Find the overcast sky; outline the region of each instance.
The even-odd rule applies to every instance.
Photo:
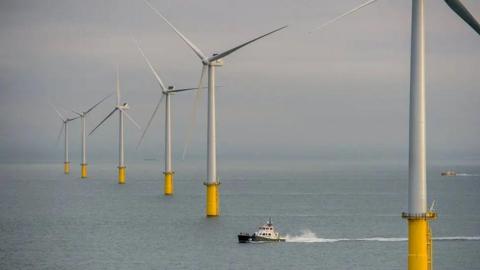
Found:
[[[217,84],[224,86],[217,91],[217,136],[219,157],[251,156],[264,158],[273,157],[337,157],[343,154],[361,158],[407,157],[408,143],[408,121],[410,26],[411,0],[382,0],[320,31],[308,33],[331,18],[363,2],[363,0],[249,0],[238,1],[214,0],[150,0],[165,16],[206,53],[220,52],[285,24],[290,25],[287,29],[250,45],[225,58],[225,66],[217,69]],[[198,58],[142,0],[44,0],[0,0],[0,159],[5,160],[62,160],[62,145],[54,145],[61,123],[48,101],[76,110],[84,110],[115,89],[115,64],[120,66],[122,95],[131,107],[130,114],[144,127],[160,95],[157,85],[129,36],[136,36],[166,83],[182,87],[197,86],[201,68]],[[426,0],[427,128],[428,157],[433,159],[464,158],[480,158],[480,38],[440,0]],[[130,123],[126,124],[127,158],[161,157],[163,150],[163,111],[161,111],[141,147],[134,150],[141,134]],[[173,97],[174,135],[174,149],[176,160],[180,158],[188,127],[194,97],[193,93],[182,93]],[[90,158],[116,159],[118,119],[115,117],[88,138]],[[202,100],[189,156],[204,158],[206,151],[206,103]],[[88,116],[87,125],[89,131],[114,107],[114,99],[109,99]],[[71,122],[71,160],[79,163],[80,138],[79,122]],[[476,17],[480,18],[480,1],[464,0],[465,4]]]

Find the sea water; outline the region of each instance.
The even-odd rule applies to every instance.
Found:
[[[309,159],[289,160],[219,160],[221,204],[221,217],[205,219],[205,165],[203,160],[179,161],[175,164],[175,194],[171,197],[163,196],[162,161],[128,161],[127,166],[127,183],[121,186],[116,183],[116,166],[114,161],[89,164],[89,179],[79,179],[79,164],[72,164],[72,175],[63,175],[63,163],[21,164],[0,164],[0,269],[347,269],[406,269],[407,223],[401,217],[401,212],[407,210],[407,161],[336,161]],[[435,269],[480,269],[480,162],[451,161],[429,166],[428,175],[429,202],[435,201],[438,219],[432,222]],[[282,235],[286,235],[288,241],[280,243],[239,244],[236,237],[239,232],[253,232],[270,217]],[[440,177],[440,171],[452,168],[463,174],[456,177]]]

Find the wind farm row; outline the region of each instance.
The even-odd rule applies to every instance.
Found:
[[[410,68],[409,139],[409,173],[408,210],[401,215],[408,221],[409,240],[408,249],[408,259],[409,269],[429,269],[432,260],[431,233],[429,221],[436,218],[436,213],[427,207],[426,145],[425,134],[426,123],[425,118],[425,106],[426,102],[425,93],[425,5],[424,0],[412,0]],[[206,187],[206,194],[205,213],[207,217],[216,217],[220,215],[220,182],[217,174],[216,111],[216,69],[224,65],[224,59],[244,47],[286,29],[287,25],[275,28],[267,32],[227,50],[216,53],[206,54],[155,7],[149,1],[144,0],[147,6],[173,31],[198,58],[201,64],[200,79],[195,87],[177,89],[172,85],[166,85],[160,75],[135,38],[132,38],[140,54],[149,68],[160,89],[160,97],[145,128],[138,144],[141,144],[162,104],[165,109],[164,143],[165,147],[164,160],[164,194],[170,196],[174,194],[174,169],[172,163],[172,122],[171,111],[173,94],[195,91],[194,115],[203,87],[207,89],[207,134],[206,175],[203,183]],[[89,136],[93,133],[117,112],[119,116],[118,142],[119,146],[118,177],[118,184],[126,184],[126,172],[124,138],[124,117],[140,129],[139,125],[127,112],[129,105],[121,99],[119,74],[117,67],[116,86],[116,105],[111,112],[90,131]],[[84,112],[74,112],[74,117],[65,117],[55,108],[63,124],[59,138],[63,131],[65,142],[65,150],[64,171],[67,175],[70,171],[70,164],[68,150],[68,124],[77,119],[81,119],[82,133],[82,151],[81,178],[87,178],[86,139],[86,130],[85,123],[87,114],[107,99],[114,94],[105,97]],[[444,0],[449,7],[477,33],[480,34],[480,25],[475,18],[459,0]],[[316,31],[371,4],[378,0],[370,0],[322,24]],[[204,79],[207,75],[207,86],[204,87]]]

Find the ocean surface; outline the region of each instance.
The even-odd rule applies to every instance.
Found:
[[[163,197],[162,161],[127,161],[127,185],[116,185],[116,165],[113,161],[89,165],[89,179],[79,179],[79,162],[73,163],[71,175],[63,175],[63,163],[25,164],[0,164],[0,269],[264,269],[406,269],[406,221],[401,219],[401,212],[407,209],[407,161],[335,161],[308,159],[304,160],[219,160],[219,172],[221,183],[221,217],[208,219],[204,217],[205,189],[203,183],[205,175],[204,161],[178,161],[175,165],[175,196]],[[434,239],[434,269],[480,269],[480,161],[449,161],[428,166],[428,201],[434,200],[438,218],[431,223]],[[270,217],[280,233],[287,236],[287,243],[239,244],[235,236],[240,232],[253,232]],[[454,169],[463,174],[455,177],[441,177],[440,172],[448,169]]]

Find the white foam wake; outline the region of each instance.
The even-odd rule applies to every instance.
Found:
[[[480,174],[475,174],[461,173],[457,173],[456,176],[480,176]]]
[[[359,238],[319,238],[316,234],[309,230],[305,230],[299,235],[286,235],[286,242],[303,243],[332,243],[346,241],[366,241],[389,242],[400,242],[407,241],[407,238],[397,237],[381,237]],[[480,241],[480,236],[455,236],[451,237],[434,237],[433,240],[436,241]]]
[[[433,240],[442,241],[480,241],[480,236],[469,236],[471,237],[465,236],[455,236],[453,237],[433,237]]]
[[[317,237],[317,235],[309,230],[304,230],[301,235],[295,236],[291,236],[287,234],[285,238],[286,238],[286,242],[300,242],[309,243],[324,242],[329,243],[342,241],[346,241],[350,240],[345,238],[333,239],[321,238]]]

